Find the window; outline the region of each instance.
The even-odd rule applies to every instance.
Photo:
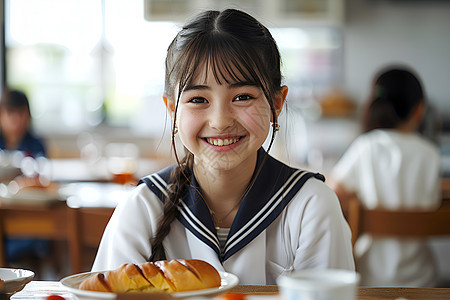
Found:
[[[176,31],[176,24],[170,23],[145,21],[143,17],[142,1],[136,0],[125,1],[121,0],[96,1],[92,0],[15,0],[7,2],[6,11],[7,83],[11,86],[23,89],[28,95],[32,104],[33,114],[36,130],[47,133],[74,133],[97,126],[102,123],[113,126],[137,127],[142,131],[152,130],[154,123],[164,122],[164,112],[160,118],[148,118],[147,113],[151,114],[159,108],[164,111],[161,99],[164,73],[164,57],[166,49]]]

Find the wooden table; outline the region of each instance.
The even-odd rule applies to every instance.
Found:
[[[359,300],[380,300],[389,299],[393,300],[401,298],[408,299],[408,300],[419,299],[423,300],[428,299],[432,300],[437,299],[443,300],[450,299],[450,289],[438,288],[384,288],[358,287],[357,298]],[[45,299],[46,296],[53,294],[57,294],[62,296],[68,300],[75,300],[76,298],[62,287],[58,282],[52,281],[32,281],[20,292],[14,295],[11,299],[16,300]],[[261,300],[278,300],[279,298],[278,290],[277,286],[270,286],[242,285],[235,288],[231,291],[242,293],[253,296],[260,296]],[[148,297],[148,299],[152,299],[152,297]]]
[[[101,238],[105,227],[114,210],[112,207],[78,207],[72,208],[66,205],[66,201],[56,200],[42,201],[22,203],[16,203],[12,201],[0,201],[0,267],[6,267],[6,262],[4,248],[4,237],[40,238],[44,239],[64,241],[68,242],[70,263],[72,273],[78,273],[89,270],[83,269],[83,246],[98,247]]]
[[[14,202],[0,202],[0,266],[5,266],[6,264],[3,241],[5,237],[39,238],[55,240],[67,240],[67,207],[65,202],[56,200],[54,201],[49,201],[45,203],[41,202],[32,205],[28,204],[18,204]]]
[[[399,288],[377,287],[359,287],[357,293],[357,299],[360,300],[395,299],[403,298],[408,300],[417,299],[425,300],[426,299],[450,299],[450,288]],[[252,295],[269,295],[278,294],[278,287],[276,286],[241,285],[233,289],[232,291]]]

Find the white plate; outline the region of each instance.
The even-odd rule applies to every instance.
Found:
[[[74,294],[80,299],[116,299],[116,294],[114,293],[98,292],[82,290],[78,288],[81,282],[87,278],[91,276],[101,272],[86,272],[88,273],[83,273],[69,276],[62,279],[60,282],[62,286],[68,289],[68,291]],[[197,296],[211,296],[220,294],[232,288],[237,285],[239,281],[237,276],[233,274],[225,272],[219,272],[221,279],[221,286],[217,288],[213,288],[193,291],[182,292],[172,293],[171,296],[178,298],[183,298]]]
[[[0,286],[0,294],[12,294],[19,291],[23,289],[25,285],[31,281],[35,276],[34,272],[29,270],[9,268],[0,268],[0,279],[4,280],[3,284],[4,286],[2,289]]]

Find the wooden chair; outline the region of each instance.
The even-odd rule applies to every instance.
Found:
[[[358,237],[364,233],[370,234],[374,236],[416,237],[421,238],[436,236],[450,236],[450,201],[445,200],[439,208],[433,211],[394,211],[378,209],[372,210],[366,209],[361,205],[359,201],[355,200],[349,203],[347,219],[352,232],[352,243],[354,245]]]
[[[68,237],[71,266],[72,272],[75,273],[90,271],[94,258],[105,228],[115,208],[101,207],[83,207],[81,208],[69,208],[68,219]],[[90,252],[86,250],[92,250]]]
[[[69,248],[70,270],[71,274],[89,271],[94,258],[105,228],[115,208],[107,207],[86,207],[74,208],[68,207],[65,201],[55,200],[18,203],[0,200],[0,267],[7,267],[4,239],[8,237],[40,238],[64,243],[65,248],[67,243]]]
[[[4,250],[4,239],[8,237],[33,238],[38,238],[55,241],[66,241],[67,235],[67,222],[66,203],[58,200],[23,204],[9,201],[2,202],[0,198],[0,267],[7,267],[6,254]]]

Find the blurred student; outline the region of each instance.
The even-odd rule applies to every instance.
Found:
[[[47,155],[45,149],[43,142],[31,132],[31,116],[29,102],[26,95],[22,92],[17,90],[11,90],[4,88],[0,102],[0,149],[10,151],[18,150],[24,152],[25,155],[35,157]]]
[[[30,156],[34,158],[47,155],[42,141],[31,132],[31,119],[30,106],[27,97],[22,91],[5,88],[0,99],[0,150],[9,151],[22,151],[25,156]],[[48,254],[48,242],[44,240],[24,239],[6,239],[6,258],[8,262],[15,262],[24,258],[28,259],[41,258]]]
[[[344,205],[351,197],[356,197],[369,209],[381,208],[393,210],[434,209],[440,204],[440,157],[437,147],[418,133],[417,129],[422,120],[426,106],[424,92],[420,81],[413,71],[405,67],[391,66],[378,73],[373,83],[372,90],[363,118],[363,133],[352,144],[334,168],[331,174],[335,184],[334,188],[340,200]],[[365,236],[359,239],[355,246],[355,256],[357,268],[361,275],[361,284],[369,286],[394,286],[431,287],[436,284],[436,269],[431,252],[424,241],[414,239],[376,238]]]

